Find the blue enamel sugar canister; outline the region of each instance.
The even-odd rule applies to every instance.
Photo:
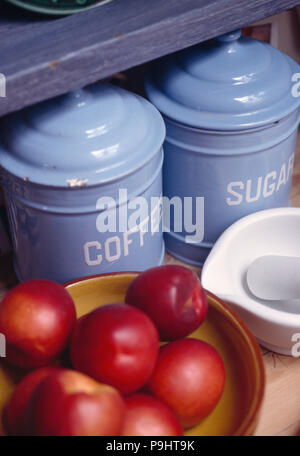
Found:
[[[176,212],[166,230],[166,248],[173,255],[192,264],[201,265],[218,237],[230,224],[247,214],[264,209],[289,205],[289,198],[300,105],[300,67],[292,60],[268,44],[241,36],[240,31],[235,31],[168,57],[153,67],[146,79],[146,90],[148,97],[164,116],[167,132],[165,144],[164,181],[164,195],[169,199],[169,206],[181,200],[182,208],[177,205]]]
[[[9,117],[2,126],[2,143],[0,149],[1,176],[7,204],[15,257],[15,269],[20,279],[46,278],[63,283],[79,277],[125,270],[142,270],[163,263],[164,245],[161,224],[162,169],[165,128],[161,115],[147,100],[111,85],[102,82],[37,105]]]

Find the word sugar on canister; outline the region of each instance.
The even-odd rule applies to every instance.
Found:
[[[166,249],[177,257],[193,264],[202,265],[215,241],[226,228],[238,219],[250,213],[269,208],[288,206],[293,166],[293,161],[299,118],[300,92],[300,68],[297,63],[268,44],[241,36],[240,31],[235,31],[170,56],[154,65],[146,79],[146,91],[149,98],[164,116],[167,132],[165,144],[164,181],[164,193],[170,200],[174,197],[204,197],[204,237],[202,242],[186,242],[185,232],[178,232],[174,229],[166,235]]]
[[[47,278],[63,283],[79,277],[125,270],[143,270],[162,263],[164,255],[161,215],[163,144],[165,136],[165,127],[161,116],[154,106],[144,99],[119,88],[105,83],[99,83],[36,105],[9,117],[2,126],[2,143],[0,147],[1,178],[7,204],[15,257],[15,269],[20,279]],[[148,204],[149,210],[142,213],[139,209],[139,198]],[[153,199],[157,203],[149,205]]]

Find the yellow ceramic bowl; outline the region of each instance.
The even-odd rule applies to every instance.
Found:
[[[221,400],[212,414],[196,426],[185,433],[187,435],[251,435],[254,431],[257,421],[262,401],[264,389],[264,370],[261,351],[256,341],[244,323],[229,306],[211,294],[208,294],[210,308],[208,317],[198,330],[190,336],[209,342],[220,352],[225,364],[227,377],[225,390]],[[76,306],[78,317],[102,305],[114,302],[123,302],[127,288],[137,273],[118,273],[116,274],[105,274],[69,283],[66,287],[73,298]],[[0,411],[11,393],[20,375],[17,371],[8,367],[3,362],[0,371]]]

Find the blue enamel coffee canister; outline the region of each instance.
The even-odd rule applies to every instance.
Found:
[[[165,128],[161,115],[147,100],[111,85],[102,82],[34,106],[9,117],[2,126],[2,143],[0,151],[1,176],[7,204],[15,257],[15,268],[20,280],[44,278],[63,283],[84,276],[127,270],[141,270],[161,264],[164,256],[164,245],[161,224],[162,169],[163,155],[162,145],[165,137]]]
[[[288,206],[293,166],[293,161],[299,118],[300,92],[299,88],[300,68],[294,61],[268,44],[241,36],[240,31],[235,31],[168,57],[153,67],[146,79],[146,90],[148,97],[164,116],[167,132],[164,148],[165,158],[163,174],[164,184],[164,194],[170,201],[178,199],[182,202],[182,210],[177,210],[166,231],[166,247],[169,252],[180,259],[196,265],[202,265],[215,241],[226,228],[238,219],[250,213],[269,208]],[[183,202],[190,200],[190,210]]]

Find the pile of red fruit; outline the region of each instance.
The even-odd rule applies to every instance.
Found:
[[[210,414],[221,398],[225,382],[225,370],[223,362],[217,351],[207,343],[194,338],[186,338],[204,321],[208,311],[207,299],[197,275],[182,266],[161,266],[142,273],[130,284],[124,303],[113,303],[98,308],[77,320],[74,303],[65,288],[52,282],[42,280],[23,283],[11,290],[0,304],[0,332],[5,335],[7,346],[7,361],[17,366],[30,371],[17,386],[4,410],[3,420],[7,433],[13,435],[43,435],[161,436],[178,436]],[[62,353],[68,353],[74,369],[63,367],[57,361]],[[168,342],[160,348],[160,341]]]

